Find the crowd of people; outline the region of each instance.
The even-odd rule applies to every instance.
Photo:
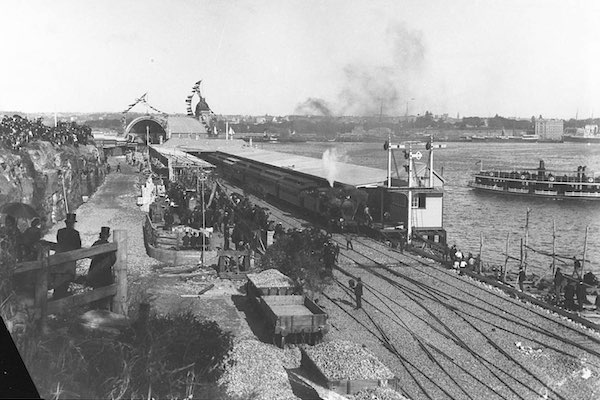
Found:
[[[169,230],[176,224],[185,226],[197,230],[204,228],[211,228],[215,232],[224,233],[224,249],[245,249],[250,245],[255,248],[259,239],[274,223],[269,220],[269,214],[265,209],[251,203],[247,197],[235,193],[227,194],[222,191],[213,191],[211,184],[205,186],[204,198],[207,203],[203,211],[201,196],[188,192],[182,184],[175,182],[167,182],[166,196],[157,198],[150,206],[149,215],[153,222],[164,223],[164,229]],[[184,237],[183,247],[190,248],[199,248],[201,244],[201,237],[187,233]]]
[[[85,145],[93,141],[93,137],[90,126],[84,125],[80,125],[75,122],[65,122],[61,121],[54,127],[46,125],[42,122],[42,118],[31,120],[18,115],[11,116],[3,116],[0,122],[0,146],[14,152],[19,152],[22,147],[33,141],[39,140],[50,142],[58,146],[67,145]]]
[[[474,272],[479,269],[480,264],[480,260],[479,255],[475,256],[471,253],[465,256],[461,250],[457,249],[456,245],[452,245],[452,247],[447,247],[447,248],[444,254],[444,261],[449,262],[452,267],[456,270],[461,271],[468,270]]]

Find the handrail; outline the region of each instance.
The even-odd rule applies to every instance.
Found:
[[[66,252],[56,253],[48,257],[48,262],[47,266],[50,267],[77,260],[86,258],[90,258],[98,255],[117,251],[117,242],[110,243],[74,250]],[[14,273],[17,274],[40,269],[42,268],[42,260],[32,261],[22,262],[17,264]]]

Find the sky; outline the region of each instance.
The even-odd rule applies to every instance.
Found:
[[[0,65],[0,110],[30,112],[120,112],[146,91],[150,105],[166,113],[186,113],[185,100],[197,80],[202,80],[201,90],[215,114],[272,115],[306,114],[357,115],[418,115],[426,111],[453,116],[486,116],[566,118],[600,116],[600,2],[593,0],[479,0],[368,0],[172,0],[168,1],[88,0],[3,0],[0,4],[0,31],[2,54]]]

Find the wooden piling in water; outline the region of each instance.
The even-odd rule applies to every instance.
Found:
[[[506,247],[505,254],[506,254],[504,267],[502,280],[504,281],[502,282],[506,282],[507,270],[507,265],[509,257],[509,246],[510,232],[507,233]]]

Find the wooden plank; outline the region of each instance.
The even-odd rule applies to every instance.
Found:
[[[292,295],[288,296],[284,295],[270,295],[268,296],[264,296],[264,300],[267,304],[272,305],[282,305],[303,304],[304,302],[304,295]]]
[[[246,273],[225,272],[221,272],[217,275],[222,279],[239,280],[243,280],[247,279],[247,277]]]
[[[46,328],[47,303],[48,289],[48,266],[49,248],[42,249],[41,258],[41,269],[39,269],[36,277],[35,292],[35,306],[37,310],[36,315],[40,322],[40,328],[43,332]]]
[[[117,292],[117,284],[113,284],[108,286],[96,289],[92,291],[74,295],[61,299],[48,302],[47,309],[48,314],[57,314],[69,309],[69,308],[82,305],[105,298],[109,296],[114,296]]]
[[[96,255],[117,251],[117,247],[116,243],[110,243],[97,246],[60,253],[56,253],[48,257],[48,266],[50,267],[72,261],[74,261],[85,258],[90,258]],[[20,263],[18,263],[14,273],[20,273],[40,269],[42,264],[40,260]]]
[[[117,248],[116,261],[113,267],[113,272],[117,286],[117,291],[112,302],[112,311],[123,315],[127,316],[128,312],[127,297],[127,255],[128,249],[127,234],[127,230],[115,230],[113,236],[113,243]]]

